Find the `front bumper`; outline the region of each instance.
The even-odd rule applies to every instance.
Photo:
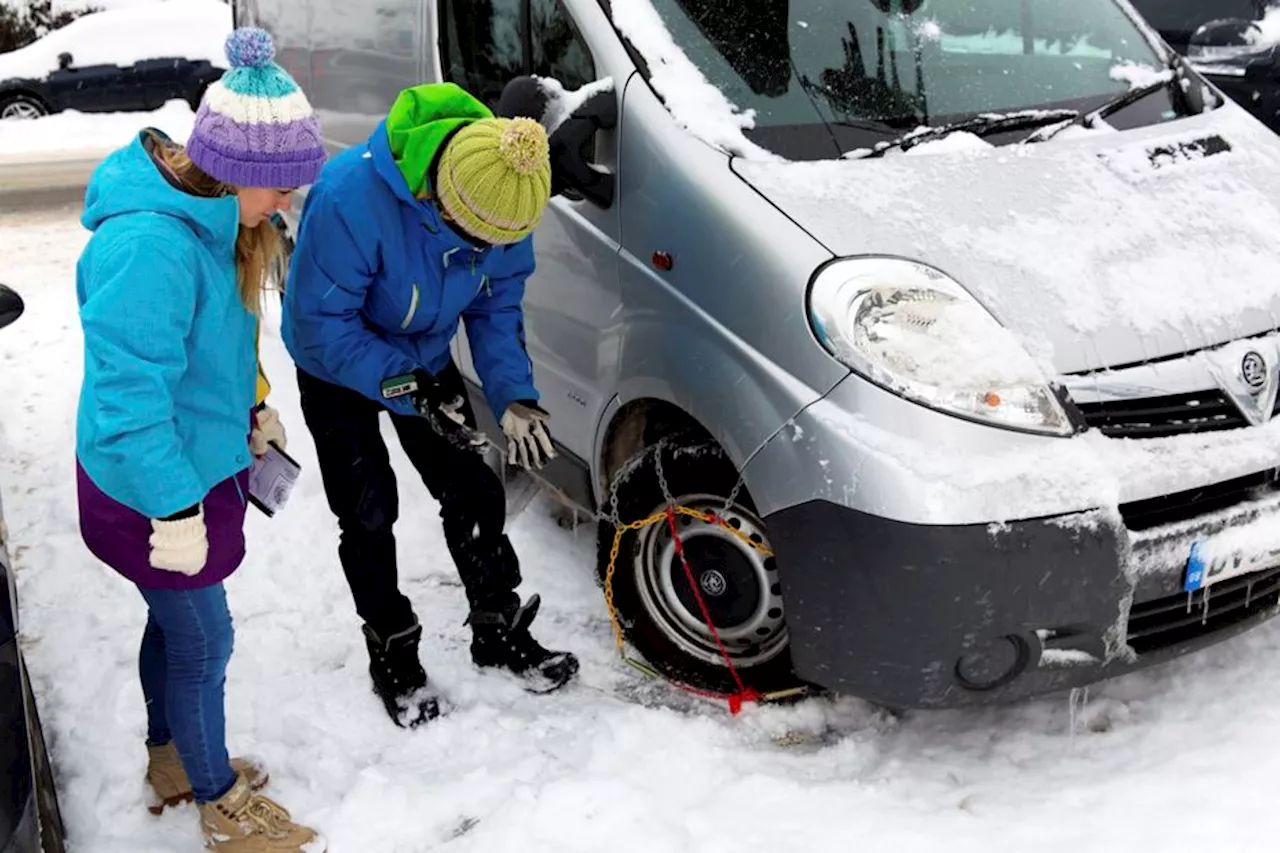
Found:
[[[820,686],[900,708],[936,708],[995,703],[1088,684],[1178,657],[1236,634],[1276,614],[1280,593],[1280,424],[1165,440],[1119,441],[1096,435],[1057,440],[1013,434],[933,413],[851,379],[805,411],[761,449],[745,467],[748,489],[765,519],[778,560],[793,662],[798,676]],[[1208,595],[1183,591],[1192,544],[1215,542],[1221,532],[1244,533],[1250,548],[1277,556],[1248,567],[1249,573],[1213,585]]]
[[[996,703],[1088,684],[1176,658],[1239,633],[1275,615],[1280,598],[1280,569],[1264,570],[1210,587],[1210,594],[1183,592],[1183,567],[1172,557],[1209,529],[1191,526],[1172,537],[1134,537],[1121,525],[1091,514],[1002,525],[926,526],[887,520],[821,500],[778,512],[767,519],[771,540],[785,571],[783,589],[795,668],[801,678],[836,691],[901,708],[941,708]],[[1266,506],[1267,520],[1280,525],[1280,504]]]

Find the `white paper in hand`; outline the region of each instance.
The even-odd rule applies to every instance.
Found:
[[[274,515],[285,506],[297,481],[301,466],[273,443],[268,448],[267,452],[256,459],[250,473],[250,501],[269,517]]]

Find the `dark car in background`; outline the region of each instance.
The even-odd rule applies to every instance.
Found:
[[[5,590],[0,595],[0,853],[62,853],[64,849],[64,832],[51,770],[34,695],[20,649],[17,598],[2,505],[0,505],[0,582]],[[0,333],[22,313],[22,302],[12,290],[0,284]]]
[[[106,64],[77,67],[70,52],[59,56],[59,68],[42,78],[14,78],[0,81],[0,120],[33,118],[70,109],[82,112],[150,111],[160,108],[169,100],[185,100],[196,110],[206,88],[223,74],[224,70],[207,61],[174,57],[147,59],[126,66]]]
[[[205,88],[220,78],[225,69],[225,40],[232,28],[231,8],[221,0],[181,0],[173,2],[131,4],[83,14],[21,47],[0,54],[0,119],[27,119],[67,110],[86,112],[153,111],[176,99],[197,108]]]
[[[1274,131],[1280,133],[1280,12],[1276,0],[1132,0],[1133,5],[1167,42],[1226,95],[1248,110]],[[1268,21],[1268,13],[1277,16]]]

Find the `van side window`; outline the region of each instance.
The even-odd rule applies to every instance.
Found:
[[[597,79],[590,50],[561,0],[530,0],[531,7],[532,53],[532,74],[558,79],[568,90],[575,90]]]
[[[490,106],[496,104],[506,83],[525,72],[526,65],[524,20],[523,15],[524,0],[441,0],[439,8],[441,29],[442,68],[444,79],[455,82]]]

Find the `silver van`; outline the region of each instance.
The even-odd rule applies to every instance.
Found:
[[[527,344],[562,457],[542,473],[544,486],[588,516],[618,515],[629,522],[662,509],[666,493],[685,506],[721,513],[733,529],[684,518],[682,533],[700,592],[738,674],[762,692],[810,685],[896,707],[948,707],[997,702],[1094,682],[1198,650],[1270,619],[1280,604],[1280,423],[1274,422],[1280,361],[1280,140],[1181,61],[1124,0],[238,0],[237,23],[262,25],[276,36],[280,60],[308,92],[334,149],[363,144],[401,88],[425,80],[454,80],[496,107],[513,78],[538,76],[558,149],[573,155],[535,241],[539,266],[525,297]],[[668,527],[654,525],[624,537],[612,586],[629,641],[661,673],[699,687],[725,688],[732,679],[679,562]],[[600,572],[608,565],[613,525],[600,521]],[[454,357],[475,386],[465,336]]]

